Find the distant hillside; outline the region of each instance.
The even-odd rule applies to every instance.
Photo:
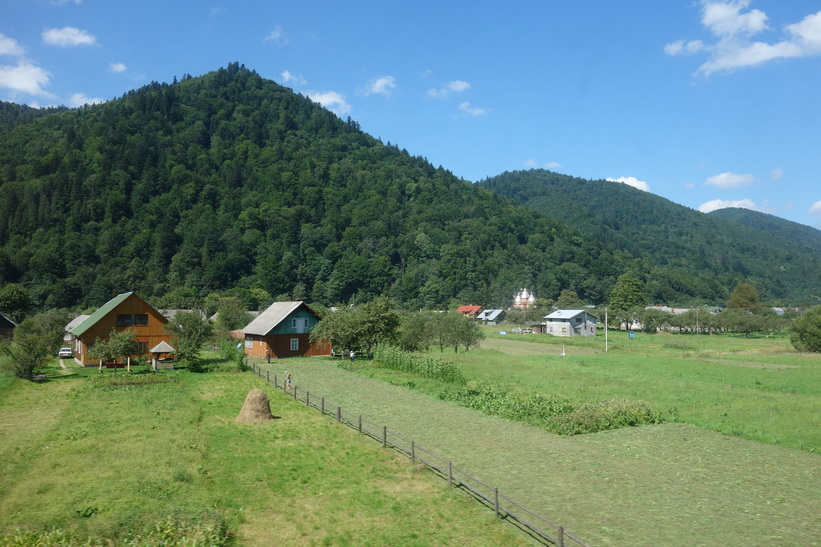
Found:
[[[27,287],[39,307],[96,306],[129,289],[166,306],[189,305],[213,292],[238,294],[253,308],[271,298],[307,299],[330,305],[387,294],[409,308],[442,308],[458,302],[506,307],[517,290],[525,286],[541,297],[555,298],[563,288],[572,288],[589,302],[602,302],[631,260],[593,240],[433,166],[429,162],[364,134],[353,120],[343,121],[313,102],[234,63],[215,72],[169,84],[154,83],[103,104],[39,116],[0,134],[0,282],[18,282]]]
[[[41,117],[55,113],[69,110],[65,107],[32,108],[28,106],[4,101],[0,101],[0,131],[23,125]]]
[[[741,208],[725,208],[711,212],[710,215],[755,229],[777,238],[789,244],[803,245],[816,251],[821,251],[821,231],[811,227],[784,219],[768,214]]]
[[[803,241],[793,241],[762,236],[759,230],[687,208],[655,195],[615,182],[580,179],[544,170],[510,172],[482,181],[479,185],[516,201],[600,241],[641,259],[642,268],[638,273],[646,280],[648,297],[657,302],[689,304],[681,295],[716,295],[720,287],[730,291],[738,281],[752,282],[767,300],[793,304],[808,302],[821,284],[821,253]]]

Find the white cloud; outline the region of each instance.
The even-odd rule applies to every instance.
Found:
[[[427,91],[428,96],[435,98],[442,98],[446,97],[452,93],[461,93],[471,88],[471,83],[459,80],[454,80],[446,84],[441,88],[437,89],[433,88]]]
[[[116,73],[121,73],[126,71],[127,70],[127,66],[125,64],[121,63],[111,63],[110,66],[110,71]]]
[[[16,56],[20,56],[24,54],[24,50],[22,46],[14,39],[6,36],[0,33],[0,55]]]
[[[378,95],[390,96],[397,87],[396,81],[393,76],[381,76],[370,81],[364,92],[365,95],[380,94]]]
[[[606,178],[607,181],[622,183],[632,187],[646,192],[650,192],[650,188],[648,183],[644,181],[639,180],[634,177],[621,177],[617,178]]]
[[[703,51],[706,45],[700,40],[693,40],[689,41],[679,40],[666,45],[664,48],[665,53],[672,56],[677,55],[691,55]]]
[[[86,105],[99,104],[105,102],[105,100],[101,98],[90,98],[85,95],[81,93],[75,93],[70,96],[69,101],[69,106],[74,107],[80,107]]]
[[[281,73],[282,80],[283,78],[283,83],[293,83],[298,85],[303,86],[307,84],[307,80],[301,75],[295,75],[291,73],[287,70],[286,70]]]
[[[812,205],[811,206],[808,211],[810,214],[817,215],[821,216],[821,201],[817,201]]]
[[[524,166],[531,168],[538,168],[557,169],[562,167],[560,163],[556,162],[548,162],[543,165],[533,159],[529,159],[524,162]]]
[[[42,88],[49,83],[50,72],[29,63],[20,63],[16,66],[0,65],[0,87],[2,87],[29,94],[50,97],[54,96]]]
[[[784,175],[784,171],[781,169],[773,169],[769,174],[770,179],[774,180],[778,180],[782,179]]]
[[[755,34],[767,28],[766,22],[768,18],[765,13],[757,9],[753,9],[746,13],[741,13],[741,10],[749,6],[751,0],[732,0],[728,1],[703,1],[702,24],[715,35],[720,37],[744,34]]]
[[[42,36],[43,41],[47,44],[62,47],[71,47],[85,45],[93,45],[97,44],[97,38],[83,30],[78,29],[74,27],[64,27],[60,29],[47,29],[43,31]]]
[[[708,213],[718,209],[729,208],[743,208],[755,211],[763,212],[763,208],[756,205],[755,202],[748,198],[735,201],[718,199],[706,202],[702,204],[698,207],[698,210],[704,213]]]
[[[275,42],[278,46],[283,47],[289,44],[290,40],[286,37],[283,30],[280,26],[276,26],[274,30],[270,33],[263,39],[263,43],[270,41]]]
[[[349,113],[351,110],[351,105],[346,102],[344,95],[337,92],[331,91],[319,92],[321,91],[307,91],[306,93],[309,98],[340,116]]]
[[[745,11],[750,5],[750,0],[702,0],[702,25],[718,39],[714,44],[707,44],[698,40],[687,41],[679,40],[665,45],[664,50],[668,55],[690,55],[707,51],[711,57],[697,69],[696,74],[707,76],[715,72],[730,72],[737,68],[759,65],[775,59],[804,57],[821,54],[821,11],[805,16],[800,22],[784,26],[785,37],[781,40],[772,43],[752,40],[753,36],[765,30],[770,30],[767,24],[768,17],[763,11],[756,9]]]
[[[459,104],[458,109],[463,112],[467,113],[469,115],[474,117],[483,115],[490,111],[486,108],[476,107],[472,107],[469,102],[464,102]]]
[[[706,186],[713,186],[724,189],[743,187],[749,186],[755,179],[754,175],[739,174],[735,174],[731,172],[725,172],[720,174],[709,177],[704,184]]]

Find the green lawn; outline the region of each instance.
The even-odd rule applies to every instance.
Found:
[[[609,352],[605,352],[603,335],[591,340],[562,340],[549,336],[491,336],[482,343],[482,349],[465,352],[432,352],[432,356],[459,363],[468,379],[507,384],[513,389],[535,390],[545,394],[565,397],[578,403],[615,398],[641,399],[685,423],[770,444],[779,444],[816,452],[821,451],[821,354],[796,353],[785,338],[751,338],[720,336],[639,335],[636,340],[627,340],[624,333],[610,334]]]
[[[784,339],[739,339],[719,337],[703,341],[688,337],[640,336],[636,340],[611,341],[610,351],[605,354],[603,340],[565,342],[565,357],[561,357],[562,341],[542,336],[501,336],[485,340],[486,349],[444,353],[442,358],[459,360],[469,378],[503,383],[517,389],[559,394],[579,402],[614,397],[641,397],[660,409],[676,407],[681,421],[568,437],[449,404],[403,386],[426,381],[390,371],[359,374],[339,369],[330,359],[298,359],[271,363],[272,374],[291,370],[295,384],[415,440],[419,444],[451,460],[465,470],[594,545],[818,545],[821,508],[821,456],[810,451],[818,446],[819,358],[790,351]],[[728,436],[719,431],[732,423]]]
[[[202,374],[164,370],[159,376],[173,381],[161,384],[112,386],[100,381],[96,369],[63,371],[53,366],[45,383],[5,380],[0,387],[0,544],[11,544],[16,530],[51,531],[52,545],[74,545],[90,540],[165,545],[314,545],[527,544],[524,537],[470,499],[450,489],[403,458],[270,388],[250,373],[217,372]],[[258,386],[267,389],[276,421],[240,425],[234,421],[249,390]],[[18,533],[20,544],[34,544],[32,537]]]

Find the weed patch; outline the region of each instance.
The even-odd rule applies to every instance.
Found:
[[[653,411],[644,400],[612,399],[607,401],[588,403],[575,410],[549,417],[546,424],[547,428],[553,432],[565,435],[573,435],[597,432],[625,427],[663,423],[663,417],[660,413]]]

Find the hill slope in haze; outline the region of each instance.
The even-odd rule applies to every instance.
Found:
[[[332,305],[387,294],[409,308],[443,308],[455,302],[507,307],[518,288],[528,287],[541,297],[556,297],[563,288],[572,288],[588,301],[602,302],[631,258],[483,189],[362,132],[353,120],[344,121],[307,99],[234,63],[215,72],[169,84],[154,83],[106,103],[41,116],[0,133],[0,282],[22,282],[40,307],[95,306],[128,289],[169,306],[186,306],[212,292],[235,292],[255,307],[272,297],[306,299]]]
[[[821,251],[802,242],[762,236],[760,231],[714,215],[707,215],[672,202],[664,198],[616,182],[587,180],[542,170],[509,172],[482,181],[478,184],[578,230],[590,237],[640,258],[643,265],[638,274],[647,284],[646,292],[656,302],[689,304],[680,294],[708,294],[707,287],[716,281],[729,290],[739,281],[752,282],[766,299],[794,305],[808,302],[821,284]]]
[[[800,244],[821,253],[821,231],[805,225],[780,218],[772,215],[743,208],[725,208],[712,211],[710,215],[758,230],[767,236],[775,237],[790,245]]]

